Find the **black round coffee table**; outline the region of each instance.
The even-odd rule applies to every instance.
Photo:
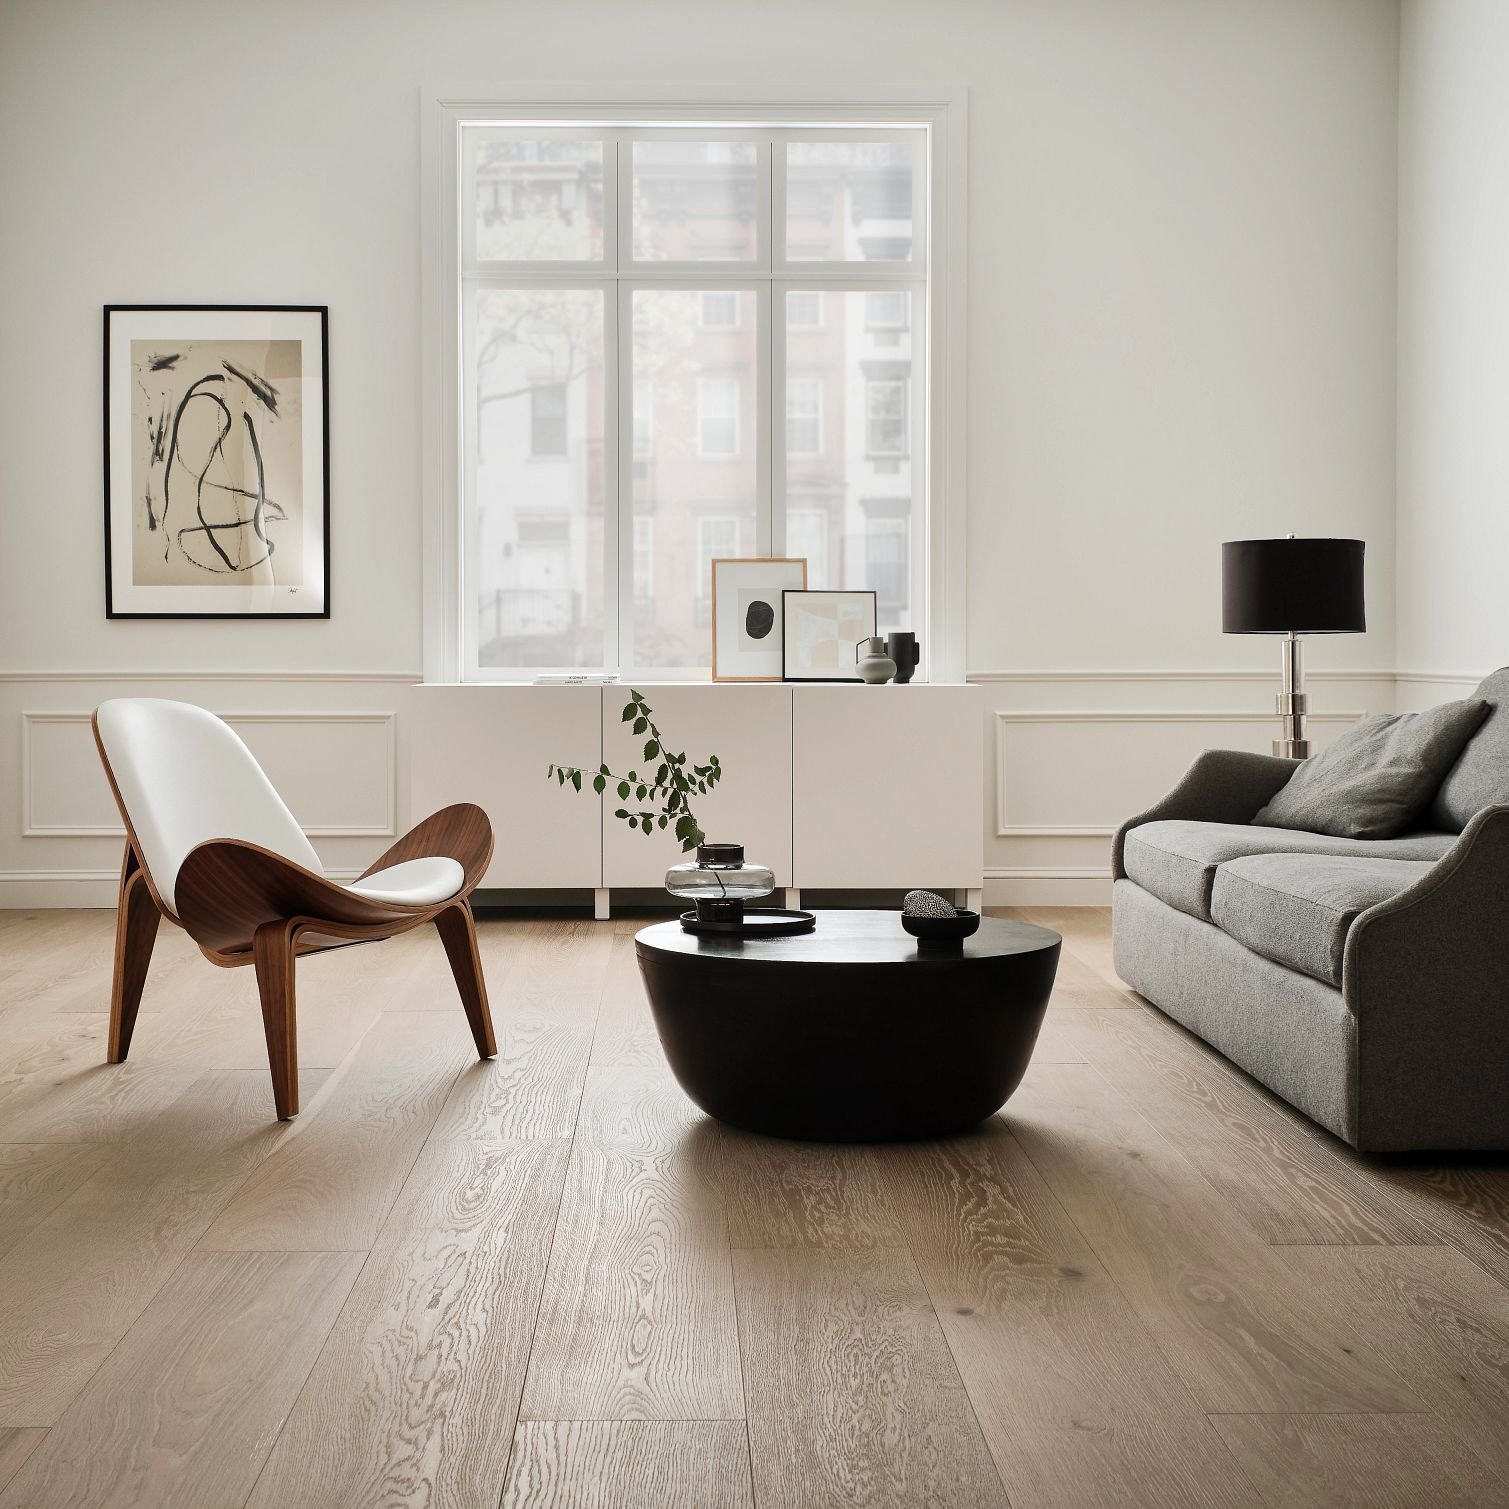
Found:
[[[830,1141],[908,1140],[957,1134],[997,1111],[1018,1085],[1029,1062],[1054,982],[1061,942],[1058,933],[1029,924],[984,917],[978,932],[953,951],[920,950],[892,911],[822,911],[809,935],[754,941],[690,935],[675,921],[647,927],[635,937],[638,960],[664,1051],[678,1082],[695,1103],[714,1117],[744,1129],[783,1137]]]

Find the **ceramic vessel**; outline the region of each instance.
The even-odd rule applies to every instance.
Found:
[[[887,655],[885,641],[877,636],[860,640],[856,647],[856,661],[860,678],[867,684],[882,684],[896,675],[897,663]]]

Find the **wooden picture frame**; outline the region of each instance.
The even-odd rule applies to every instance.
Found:
[[[876,635],[878,610],[875,590],[788,590],[782,593],[782,633],[783,680],[797,682],[861,682],[855,654],[859,641]],[[812,635],[813,620],[825,620],[831,616],[833,624],[833,635]],[[863,631],[853,635],[855,627]]]
[[[103,341],[105,603],[107,618],[329,618],[330,614],[329,399],[328,305],[105,305]]]
[[[782,597],[788,587],[806,588],[807,559],[790,557],[722,558],[711,561],[712,633],[713,650],[712,679],[716,682],[778,682],[784,679]],[[759,610],[769,612],[768,621]]]

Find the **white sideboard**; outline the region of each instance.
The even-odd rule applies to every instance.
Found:
[[[782,888],[885,889],[914,886],[978,892],[983,873],[983,745],[980,688],[963,685],[921,685],[665,683],[641,686],[672,749],[685,749],[696,763],[715,752],[727,773],[715,792],[695,804],[709,839],[745,843],[749,857],[771,865]],[[410,813],[421,814],[462,799],[480,803],[492,819],[498,844],[483,886],[503,889],[658,888],[668,866],[683,856],[670,831],[646,836],[612,817],[620,802],[611,787],[605,798],[560,789],[545,777],[550,762],[619,769],[643,767],[642,744],[621,720],[627,687],[548,687],[507,684],[434,685],[418,688],[408,739]]]

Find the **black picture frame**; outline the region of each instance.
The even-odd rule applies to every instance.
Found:
[[[103,441],[103,499],[105,615],[108,620],[138,619],[147,620],[314,620],[331,618],[331,553],[329,305],[320,304],[108,304],[103,305],[102,405]],[[114,586],[114,545],[112,521],[112,391],[111,336],[114,317],[157,314],[240,314],[318,316],[319,326],[320,405],[320,463],[318,472],[321,512],[321,606],[316,610],[270,610],[230,611],[130,609],[117,604]]]
[[[869,634],[860,637],[874,637],[877,631],[878,615],[877,593],[873,590],[861,589],[784,589],[782,595],[782,681],[798,684],[863,684],[856,665],[852,676],[815,676],[791,674],[791,637],[788,631],[788,599],[805,596],[841,596],[868,597],[870,601]]]

